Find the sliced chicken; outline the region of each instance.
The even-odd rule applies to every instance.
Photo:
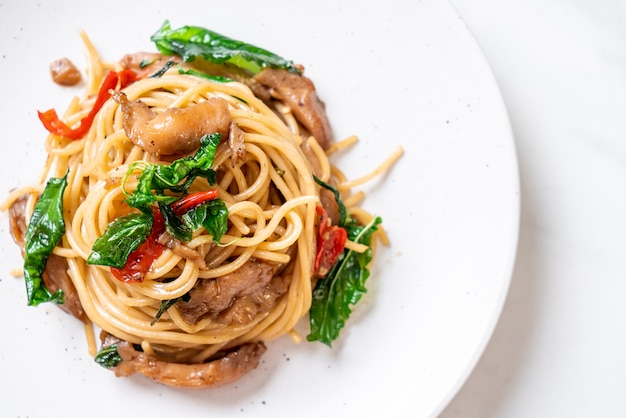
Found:
[[[136,373],[140,373],[157,382],[172,386],[190,388],[213,388],[232,383],[258,366],[261,356],[267,351],[264,342],[248,343],[240,346],[221,357],[209,362],[200,364],[188,364],[165,362],[138,350],[130,343],[125,341],[119,341],[117,345],[117,351],[122,360],[113,370],[118,377],[129,376]]]

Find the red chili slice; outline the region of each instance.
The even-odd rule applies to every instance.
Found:
[[[94,105],[87,116],[80,120],[79,125],[75,128],[68,127],[64,122],[60,120],[55,110],[51,109],[44,112],[38,111],[39,118],[45,127],[50,133],[76,140],[81,138],[87,133],[91,126],[96,115],[101,108],[111,95],[110,90],[118,88],[118,83],[121,90],[136,80],[136,75],[134,71],[130,70],[123,70],[119,72],[109,72],[105,78],[100,88]]]
[[[215,199],[218,197],[218,189],[212,189],[210,190],[202,191],[200,192],[192,193],[173,203],[172,206],[177,215],[181,216],[188,211],[201,204]]]
[[[320,276],[325,276],[329,269],[332,268],[343,251],[347,240],[347,231],[343,228],[336,225],[331,225],[327,213],[321,206],[317,206],[316,211],[320,219],[320,223],[317,240],[317,251],[314,264],[314,272]]]

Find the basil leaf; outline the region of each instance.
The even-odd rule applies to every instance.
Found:
[[[201,177],[206,179],[209,184],[213,185],[216,181],[216,172],[211,169],[205,169],[201,167],[194,167],[190,169],[184,182],[180,184],[171,186],[169,188],[170,191],[177,193],[185,193],[191,184],[197,177]]]
[[[177,54],[187,63],[199,57],[213,63],[222,65],[229,64],[253,74],[256,74],[265,68],[281,68],[293,72],[299,73],[300,69],[289,61],[267,50],[241,41],[235,40],[205,28],[193,26],[184,26],[177,29],[171,29],[170,21],[166,20],[158,31],[150,37],[155,44],[158,50],[165,55]]]
[[[348,215],[347,209],[341,199],[340,192],[334,187],[318,178],[317,176],[313,175],[314,180],[317,184],[326,189],[330,190],[334,195],[336,201],[338,205],[339,215],[339,226],[343,227],[347,225],[351,220],[351,219]]]
[[[148,77],[149,78],[159,78],[163,76],[169,69],[175,65],[176,65],[176,61],[168,60],[161,69],[157,71],[153,74]]]
[[[188,292],[182,296],[174,299],[166,300],[161,301],[159,308],[155,316],[151,322],[151,325],[154,325],[167,310],[181,300],[186,302],[190,302],[191,297]]]
[[[143,169],[138,179],[138,185],[132,194],[127,195],[126,201],[129,205],[146,213],[150,212],[148,205],[155,202],[171,203],[179,198],[163,194],[166,189],[176,193],[184,193],[191,183],[198,177],[206,178],[210,185],[215,183],[216,174],[212,167],[216,150],[222,137],[218,132],[210,135],[206,135],[201,138],[200,147],[193,156],[184,157],[176,160],[169,165],[154,164],[145,162],[132,163],[127,173],[127,178],[138,168]]]
[[[189,183],[199,176],[206,177],[215,172],[211,168],[213,164],[215,153],[221,139],[221,134],[216,133],[203,136],[200,141],[200,147],[196,153],[192,156],[181,158],[176,160],[169,165],[157,165],[156,169],[152,182],[152,187],[157,190],[174,189],[184,180]]]
[[[87,261],[89,264],[109,266],[119,268],[123,268],[130,253],[136,249],[144,241],[151,231],[153,219],[151,214],[141,213],[131,213],[131,214],[119,217],[108,225],[103,235],[95,241]]]
[[[193,230],[203,226],[212,237],[215,243],[219,243],[222,236],[226,233],[228,225],[228,210],[224,202],[220,199],[215,199],[199,205],[184,214],[182,217],[186,224]]]
[[[157,166],[153,164],[141,162],[131,163],[131,164],[127,172],[126,177],[128,177],[136,168],[141,166],[142,170],[141,174],[139,175],[137,187],[132,194],[127,194],[126,201],[130,206],[141,210],[146,213],[149,213],[149,205],[156,201],[156,197],[152,192],[152,180],[156,171]]]
[[[185,69],[179,68],[179,74],[190,75],[203,78],[219,83],[227,83],[233,81],[231,78],[223,76],[217,75],[211,75],[197,70],[189,69]]]
[[[307,341],[320,341],[331,347],[332,342],[338,338],[340,332],[352,312],[351,305],[355,305],[366,291],[365,283],[370,274],[368,266],[372,258],[372,252],[370,248],[361,253],[346,249],[324,278],[319,280],[313,292],[313,298],[310,313],[310,324],[311,332],[307,337]],[[348,228],[348,236],[355,242],[369,246],[373,232],[377,231],[377,227],[382,221],[380,217],[376,217],[368,225]]]
[[[115,367],[122,361],[122,359],[117,350],[117,344],[113,344],[106,347],[99,351],[94,358],[95,362],[107,369]]]
[[[27,302],[29,306],[36,306],[44,302],[51,302],[62,304],[64,299],[63,291],[60,289],[53,294],[47,289],[43,280],[43,276],[48,258],[65,233],[65,226],[63,216],[63,194],[67,184],[67,174],[61,178],[50,178],[36,204],[25,234],[24,276],[27,295]]]
[[[185,224],[182,218],[176,215],[174,211],[170,205],[159,203],[159,207],[160,211],[164,218],[167,232],[172,236],[182,242],[186,242],[190,241],[192,237],[193,231],[189,226]]]

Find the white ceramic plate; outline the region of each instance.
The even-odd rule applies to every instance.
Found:
[[[35,180],[43,160],[41,145],[45,134],[36,117],[36,110],[64,109],[72,95],[82,94],[81,88],[65,89],[53,84],[48,77],[48,63],[66,55],[83,69],[85,63],[78,29],[85,29],[106,60],[118,60],[124,53],[154,49],[148,38],[167,17],[175,27],[187,24],[205,26],[232,37],[252,42],[305,65],[307,75],[315,81],[338,137],[357,134],[362,141],[338,162],[352,178],[367,173],[398,145],[404,146],[405,155],[389,174],[368,184],[365,208],[382,216],[393,245],[380,251],[368,283],[370,289],[332,350],[321,344],[295,344],[288,338],[273,341],[259,368],[232,386],[209,391],[184,391],[158,385],[140,377],[118,379],[90,359],[81,325],[54,306],[26,307],[23,282],[8,273],[21,265],[21,258],[8,233],[6,213],[0,220],[0,295],[3,313],[3,336],[0,340],[0,416],[17,416],[97,416],[262,416],[335,417],[356,416],[435,417],[464,382],[486,345],[500,313],[514,262],[518,229],[519,193],[515,150],[505,110],[492,74],[473,38],[450,5],[443,1],[384,1],[252,2],[165,1],[47,2],[12,0],[0,4],[0,79],[4,88],[0,104],[4,149],[0,171],[0,193]]]

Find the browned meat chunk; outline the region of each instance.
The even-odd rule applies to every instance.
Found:
[[[49,68],[52,79],[57,84],[65,86],[71,86],[75,85],[81,81],[81,74],[75,66],[70,60],[66,58],[62,58],[54,61],[51,63]]]
[[[261,312],[267,312],[273,307],[277,299],[287,291],[288,285],[287,280],[281,276],[273,276],[277,267],[266,262],[257,260],[249,260],[238,269],[231,273],[215,279],[202,280],[189,292],[190,300],[186,302],[181,300],[176,305],[181,315],[187,322],[194,324],[204,318],[208,317],[217,322],[227,324],[245,324],[250,322]]]
[[[121,107],[123,115],[123,126],[126,134],[133,143],[148,152],[165,155],[187,154],[199,148],[201,137],[208,134],[220,133],[224,139],[228,136],[231,123],[231,118],[227,102],[220,98],[210,98],[204,101],[185,108],[170,108],[158,113],[153,110],[140,100],[130,101],[123,92],[116,92],[112,97]]]
[[[323,149],[327,149],[330,145],[332,141],[332,133],[330,125],[326,115],[324,103],[319,99],[312,81],[304,76],[286,71],[281,69],[264,69],[254,77],[254,80],[269,90],[270,95],[284,102],[292,111],[297,120],[312,134]]]
[[[230,158],[231,162],[231,166],[234,167],[241,163],[245,162],[246,156],[245,144],[244,139],[244,131],[236,125],[233,121],[231,124],[228,140],[228,144],[231,151],[231,155]]]
[[[267,349],[263,342],[245,344],[217,359],[207,363],[197,364],[186,364],[165,362],[147,354],[136,350],[133,345],[125,341],[119,341],[117,345],[117,350],[122,360],[113,370],[118,377],[131,375],[135,373],[140,373],[156,382],[177,387],[196,388],[202,388],[217,387],[231,383],[257,367],[261,357]]]
[[[330,219],[332,225],[338,225],[340,221],[339,206],[335,197],[334,193],[327,189],[321,188],[319,193],[320,197],[320,202]]]
[[[27,229],[28,222],[25,216],[26,206],[28,202],[28,195],[22,195],[12,203],[9,209],[9,214],[10,232],[16,244],[23,250],[25,243],[25,233]]]
[[[175,254],[179,256],[192,261],[197,265],[199,269],[206,269],[206,264],[204,259],[200,253],[193,249],[187,246],[171,235],[167,232],[164,232],[158,239],[159,244],[163,245],[171,250]]]
[[[137,52],[137,53],[125,55],[120,61],[120,63],[124,69],[129,69],[133,70],[138,74],[138,78],[149,76],[161,70],[168,61],[173,61],[179,63],[181,62],[180,58],[173,56],[163,56],[162,54],[149,52]]]
[[[64,303],[58,306],[64,310],[83,322],[87,321],[87,317],[81,303],[76,289],[67,272],[68,266],[67,260],[63,257],[52,254],[47,258],[46,267],[43,276],[44,282],[49,291],[53,293],[60,289],[64,292]]]

